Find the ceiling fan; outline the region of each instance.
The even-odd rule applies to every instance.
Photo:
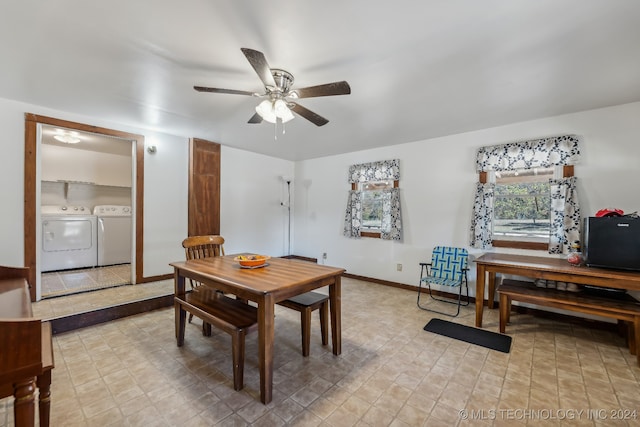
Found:
[[[341,81],[298,89],[292,89],[294,78],[292,74],[282,69],[270,68],[263,53],[259,51],[246,48],[240,48],[263,83],[265,92],[261,94],[247,91],[194,86],[195,91],[206,92],[245,95],[266,98],[256,108],[256,113],[249,119],[248,123],[260,123],[264,120],[273,123],[285,123],[294,118],[292,111],[319,126],[324,126],[328,120],[295,102],[294,99],[351,94],[350,85],[345,81]]]

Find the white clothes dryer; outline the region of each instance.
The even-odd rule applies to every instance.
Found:
[[[132,218],[130,206],[108,205],[99,205],[94,207],[93,213],[97,218],[97,266],[106,266],[120,264],[129,264],[132,260]]]
[[[71,269],[95,267],[97,262],[96,218],[91,212],[90,208],[83,206],[72,206],[42,205],[41,210],[41,232],[42,236],[41,255],[41,271],[44,272]]]

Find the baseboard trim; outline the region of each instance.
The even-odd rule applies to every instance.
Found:
[[[317,258],[307,257],[296,255],[286,255],[281,257],[281,258],[288,259],[292,259],[308,261],[310,262],[317,263]]]
[[[397,288],[413,291],[417,293],[419,287],[401,283],[380,279],[357,275],[349,273],[344,273],[343,277],[351,278],[392,287]],[[457,300],[457,295],[455,294],[440,291],[436,289],[432,290],[432,294],[441,297],[448,298],[453,300]],[[475,297],[469,297],[470,304],[475,304]],[[487,305],[487,301],[485,301],[485,305]]]
[[[137,284],[142,283],[146,283],[164,280],[174,279],[174,274],[171,273],[169,274],[158,275],[154,276],[144,277],[136,282]]]

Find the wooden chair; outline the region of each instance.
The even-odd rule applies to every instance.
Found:
[[[315,292],[308,292],[277,303],[279,305],[301,312],[302,355],[306,358],[310,353],[311,316],[313,310],[319,309],[320,322],[322,339],[322,345],[328,345],[328,310],[329,296],[327,295]]]
[[[185,250],[185,255],[187,260],[199,259],[220,256],[224,256],[224,249],[223,245],[225,240],[222,236],[216,235],[206,235],[204,236],[192,236],[183,240],[182,245]],[[211,336],[211,327],[207,323],[203,321],[202,329],[205,336]],[[190,285],[192,290],[196,290],[200,285],[200,283],[190,279]],[[190,312],[188,320],[191,324],[194,314]]]
[[[34,403],[36,385],[39,390],[39,426],[49,427],[50,413],[50,397],[51,371],[54,367],[51,324],[32,317],[28,280],[29,268],[0,267],[0,344],[0,398],[14,396],[14,416],[16,425],[34,425],[35,419]]]

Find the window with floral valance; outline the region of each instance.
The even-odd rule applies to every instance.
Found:
[[[578,162],[580,157],[579,138],[574,135],[564,135],[560,136],[517,142],[480,148],[477,153],[476,168],[481,178],[476,188],[471,226],[471,246],[478,248],[492,248],[492,233],[494,213],[495,184],[486,179],[488,173],[498,173],[502,171],[513,171],[562,166],[571,168],[570,176],[565,175],[549,180],[550,198],[550,232],[548,246],[549,253],[565,253],[572,242],[580,240],[580,212],[576,187],[576,179],[573,175],[572,165]]]
[[[400,176],[400,168],[398,159],[389,160],[351,165],[348,174],[348,182],[352,184],[348,197],[344,223],[344,235],[352,238],[367,237],[377,237],[387,240],[402,240],[402,226],[400,200],[400,191],[398,187]],[[370,203],[379,207],[376,216],[379,221],[373,226],[367,221]],[[368,193],[368,188],[377,189],[373,195]]]

